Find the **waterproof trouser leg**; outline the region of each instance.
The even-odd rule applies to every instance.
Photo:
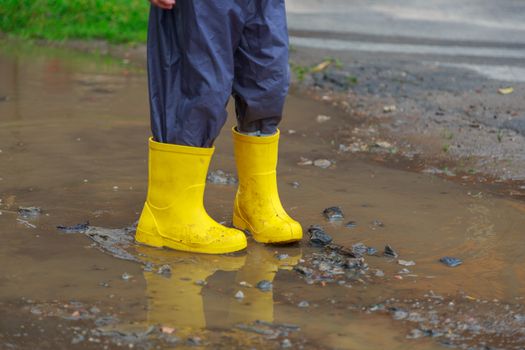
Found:
[[[246,132],[259,131],[266,134],[274,134],[280,119],[289,84],[288,49],[288,39],[284,0],[239,0],[223,1],[201,0],[178,0],[173,10],[164,10],[152,5],[150,12],[148,35],[148,80],[152,134],[155,141],[159,142],[201,147],[211,147],[228,117],[225,107],[231,94],[235,97],[239,130]]]
[[[237,132],[234,127],[233,132],[235,157],[239,179],[239,185],[234,204],[233,225],[241,230],[248,230],[256,241],[264,243],[286,243],[300,240],[302,236],[302,230],[301,225],[287,214],[280,201],[277,187],[276,174],[278,152],[279,130],[275,135],[262,137],[250,136]]]
[[[245,248],[247,244],[245,235],[240,231],[220,225],[208,215],[203,206],[203,197],[207,172],[214,148],[201,148],[160,143],[149,140],[149,179],[147,199],[140,217],[135,238],[138,242],[155,247],[167,247],[184,251],[217,254],[237,251]]]

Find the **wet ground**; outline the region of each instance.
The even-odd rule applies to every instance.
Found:
[[[128,347],[145,348],[234,348],[441,349],[446,346],[475,349],[521,349],[525,347],[525,282],[524,203],[494,195],[484,185],[449,181],[430,173],[417,173],[380,165],[397,161],[370,151],[368,158],[340,151],[337,137],[342,130],[353,130],[360,122],[330,105],[296,95],[289,97],[282,126],[279,188],[285,208],[304,225],[305,239],[300,244],[285,247],[260,245],[250,240],[247,252],[224,256],[207,256],[147,248],[131,243],[132,229],[124,230],[136,221],[145,198],[148,125],[148,111],[144,72],[123,62],[102,57],[3,43],[0,54],[0,327],[0,342],[5,349],[91,349]],[[235,185],[210,183],[204,200],[211,215],[219,221],[230,222]],[[217,151],[210,169],[235,174],[230,133],[232,118],[217,142]],[[332,237],[336,248],[310,247],[306,230],[317,223]],[[322,214],[324,208],[340,206],[345,219],[330,222]],[[103,243],[114,237],[119,240],[115,246],[131,260],[115,258]],[[357,242],[378,250],[360,257],[350,251]],[[79,233],[64,233],[56,225],[90,224]],[[454,269],[438,262],[444,256],[459,258],[464,262]],[[399,254],[397,258],[382,255],[387,243]],[[39,207],[38,212],[20,213],[20,207]],[[272,287],[260,290],[256,285],[264,280]]]

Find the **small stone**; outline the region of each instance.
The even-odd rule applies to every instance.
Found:
[[[367,254],[370,255],[375,255],[377,253],[377,249],[373,247],[367,247]]]
[[[385,105],[383,108],[383,112],[386,113],[390,113],[396,111],[396,106],[394,105]]]
[[[116,191],[118,191],[119,187],[117,186],[113,186],[113,190]]]
[[[19,207],[18,209],[18,213],[21,217],[26,218],[34,217],[39,216],[42,212],[41,208],[37,207]]]
[[[453,257],[451,257],[445,256],[447,257],[442,257],[439,261],[444,264],[450,267],[456,267],[462,264],[463,263],[461,259]]]
[[[332,164],[332,162],[330,160],[326,159],[316,159],[318,160],[314,160],[313,165],[320,168],[324,169],[329,168]]]
[[[314,246],[324,246],[332,242],[332,237],[327,234],[319,225],[312,225],[308,230],[308,232],[310,236],[310,244]]]
[[[350,221],[346,223],[345,226],[345,227],[349,228],[353,228],[357,226],[357,223],[354,221]]]
[[[372,224],[373,226],[378,227],[383,227],[385,226],[383,222],[379,220],[378,221],[377,219],[373,221]]]
[[[292,182],[289,184],[294,188],[298,188],[300,187],[300,183],[296,181]]]
[[[175,330],[176,329],[171,327],[165,326],[161,326],[161,332],[167,334],[172,334]]]
[[[254,286],[249,283],[245,281],[241,281],[240,283],[239,281],[239,285],[243,287],[250,288],[251,288]]]
[[[264,292],[267,292],[272,290],[273,288],[273,283],[267,280],[262,280],[257,283],[256,287],[260,290]]]
[[[85,339],[85,337],[84,336],[80,334],[76,334],[73,338],[71,342],[71,344],[74,344],[72,345],[78,344],[84,341]]]
[[[397,258],[398,256],[397,252],[389,245],[386,245],[384,251],[384,256],[388,257]]]
[[[304,300],[300,302],[299,302],[297,306],[301,308],[308,308],[310,305],[308,301]]]
[[[277,260],[284,260],[290,257],[288,256],[290,255],[286,254],[282,253],[284,254],[277,254],[276,256]]]
[[[207,284],[208,283],[204,280],[199,280],[201,279],[194,281],[194,284],[197,285],[202,286],[206,286]]]
[[[405,268],[404,268],[397,273],[399,274],[409,274],[410,272],[411,271]]]
[[[400,259],[399,261],[398,259],[398,264],[404,266],[413,266],[417,264],[413,261],[409,261]]]
[[[342,220],[344,219],[344,215],[340,207],[334,206],[335,207],[330,207],[323,210],[323,214],[327,220],[331,221],[337,221]]]
[[[417,329],[412,329],[408,335],[406,336],[408,340],[409,339],[417,339],[423,337],[424,333],[421,330]]]
[[[284,339],[281,343],[281,348],[288,348],[292,347],[292,344],[290,340],[286,338],[287,339]]]
[[[244,293],[240,290],[235,294],[235,298],[241,300],[242,298],[243,300],[245,296]]]
[[[378,277],[384,277],[385,275],[383,271],[378,269],[377,271],[376,269],[375,276]]]
[[[399,309],[394,311],[393,316],[394,320],[402,320],[408,317],[408,312],[407,312],[403,310]]]
[[[358,257],[360,257],[366,254],[368,250],[367,246],[362,243],[357,243],[352,245],[352,252]]]
[[[170,277],[172,273],[172,269],[170,265],[166,264],[161,266],[160,266],[157,272],[157,274],[161,275],[165,277]]]
[[[316,121],[319,123],[323,123],[328,121],[332,118],[329,116],[323,115],[319,115],[316,117]]]
[[[122,279],[127,281],[128,280],[132,278],[133,276],[130,274],[126,272],[124,272],[121,277]]]
[[[304,166],[311,165],[313,164],[312,160],[309,159],[304,157],[300,157],[300,161],[297,164],[300,166]]]

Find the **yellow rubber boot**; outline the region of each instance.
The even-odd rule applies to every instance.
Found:
[[[277,187],[276,172],[278,153],[279,130],[275,135],[261,137],[244,135],[238,132],[233,128],[233,135],[235,156],[239,180],[239,185],[234,204],[233,225],[239,229],[248,230],[256,241],[263,243],[286,243],[300,240],[302,236],[302,230],[301,225],[286,213],[280,201]]]
[[[168,247],[176,250],[214,254],[228,253],[244,249],[247,244],[245,235],[241,231],[223,226],[211,218],[204,209],[203,200],[205,182],[209,164],[215,148],[202,148],[154,142],[150,137],[149,144],[149,185],[147,199],[138,224],[135,238],[137,242],[156,247]]]

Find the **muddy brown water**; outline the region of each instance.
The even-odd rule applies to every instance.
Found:
[[[427,338],[414,340],[405,339],[411,327],[386,315],[362,312],[363,308],[388,299],[424,299],[429,292],[453,297],[465,295],[472,299],[521,305],[525,289],[525,204],[491,196],[478,187],[452,183],[433,176],[393,169],[335,153],[334,135],[341,123],[352,123],[329,106],[293,95],[289,97],[283,122],[279,169],[279,186],[284,207],[306,227],[321,223],[338,244],[349,246],[360,241],[381,250],[387,242],[399,252],[402,259],[415,261],[417,265],[409,268],[414,276],[394,277],[404,267],[378,256],[366,259],[371,268],[384,270],[382,282],[350,288],[333,284],[308,286],[291,268],[314,251],[305,240],[298,245],[282,247],[260,245],[250,240],[247,253],[231,256],[205,256],[136,246],[135,253],[148,255],[158,262],[172,265],[171,278],[144,271],[140,264],[119,260],[99,250],[82,234],[60,234],[55,225],[85,222],[101,227],[122,228],[136,221],[146,195],[147,171],[148,104],[144,71],[111,59],[2,43],[0,54],[0,305],[0,342],[7,348],[28,348],[38,344],[46,348],[69,348],[75,331],[59,331],[79,321],[60,319],[57,309],[71,314],[70,302],[77,301],[88,307],[95,306],[119,319],[116,327],[143,327],[158,324],[175,329],[173,333],[182,338],[201,333],[211,349],[223,341],[208,334],[228,333],[240,348],[255,341],[256,333],[236,330],[235,325],[251,325],[255,320],[298,325],[302,330],[290,336],[292,347],[354,349],[441,349],[439,342]],[[235,186],[208,185],[205,201],[209,213],[219,221],[230,222]],[[210,168],[235,172],[229,129],[233,116],[217,141],[217,151]],[[346,214],[344,223],[328,223],[321,217],[322,209],[336,205]],[[327,158],[336,162],[330,169],[297,165],[301,156],[312,159]],[[16,212],[18,207],[36,206],[42,208],[41,216],[22,220]],[[254,285],[263,278],[274,282],[273,291],[265,292],[239,285],[241,281]],[[441,256],[456,256],[465,262],[458,268],[448,268],[438,262]],[[280,347],[283,337],[257,343],[257,348]],[[97,348],[99,343],[87,336],[74,347]],[[322,125],[315,120],[319,113],[333,118]],[[276,260],[275,253],[289,254],[289,259]],[[354,229],[342,225],[351,220],[358,222]],[[239,289],[245,294],[241,301],[233,297]],[[309,308],[296,307],[303,300],[309,301]],[[384,227],[372,225],[373,220],[383,221]],[[31,311],[33,306],[54,312]],[[132,276],[127,280],[121,279],[124,272]],[[194,283],[200,280],[208,282],[205,286]],[[90,326],[78,323],[79,329]],[[296,180],[298,188],[289,185]]]

